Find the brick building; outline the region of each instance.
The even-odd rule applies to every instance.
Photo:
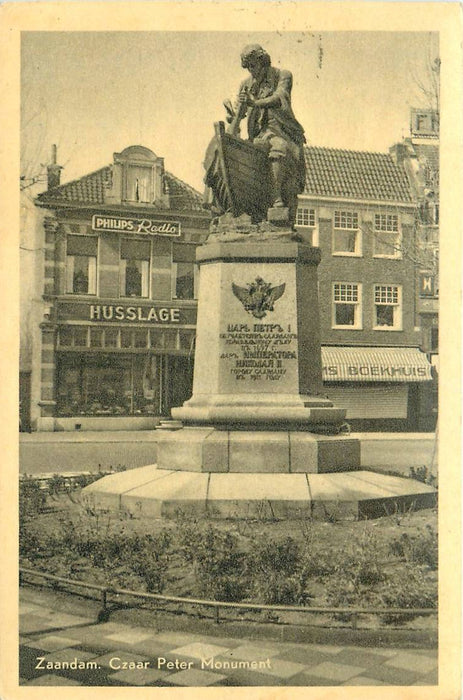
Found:
[[[421,340],[420,319],[416,293],[417,267],[412,252],[416,246],[416,198],[403,164],[394,162],[390,154],[362,152],[315,147],[306,147],[307,178],[305,191],[300,197],[297,223],[300,231],[311,232],[313,243],[321,248],[322,260],[319,269],[319,289],[324,387],[327,394],[337,404],[347,408],[347,419],[354,429],[403,430],[429,429],[431,367],[425,354],[420,350]]]
[[[72,182],[60,185],[60,167],[54,163],[48,168],[48,190],[37,197],[36,205],[46,211],[42,232],[45,250],[43,286],[43,317],[34,321],[40,328],[40,341],[34,349],[33,367],[40,373],[40,380],[31,398],[31,427],[41,430],[92,429],[130,429],[154,427],[157,417],[169,415],[170,407],[181,403],[191,395],[197,283],[195,249],[208,233],[209,215],[202,207],[201,195],[166,170],[162,159],[145,147],[133,146],[114,154],[113,163]]]

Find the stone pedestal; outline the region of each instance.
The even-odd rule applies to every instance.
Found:
[[[223,242],[219,239],[198,249],[197,259],[201,267],[193,396],[180,408],[172,409],[172,417],[188,425],[212,425],[231,429],[288,430],[334,430],[343,423],[346,412],[333,406],[323,393],[318,305],[317,269],[320,259],[320,249],[283,238],[263,237],[247,241]]]

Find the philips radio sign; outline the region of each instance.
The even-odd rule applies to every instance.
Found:
[[[96,214],[92,218],[92,229],[96,231],[106,231],[127,233],[140,234],[145,234],[169,236],[180,236],[181,230],[180,222],[143,218],[122,217],[114,216],[105,216]]]

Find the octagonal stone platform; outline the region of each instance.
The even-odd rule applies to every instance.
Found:
[[[436,503],[436,491],[431,487],[414,480],[366,471],[319,473],[210,473],[160,469],[154,464],[104,477],[82,490],[82,503],[95,510],[115,511],[142,517],[173,517],[179,510],[184,513],[223,519],[257,518],[262,519],[295,519],[304,517],[331,521],[383,516],[407,509],[433,507]]]

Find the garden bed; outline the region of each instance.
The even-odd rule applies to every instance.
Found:
[[[268,521],[253,519],[238,521],[217,521],[204,518],[190,518],[179,512],[173,520],[135,519],[126,514],[96,513],[83,507],[79,498],[81,484],[75,483],[66,487],[58,480],[46,491],[33,480],[22,480],[20,488],[20,562],[22,566],[56,575],[107,586],[183,597],[262,604],[301,605],[310,607],[367,608],[435,608],[437,604],[437,512],[433,509],[398,513],[374,520],[343,522],[319,522],[304,518],[296,521]],[[350,625],[350,619],[341,613],[306,614],[302,613],[222,609],[221,619],[287,624],[311,624],[340,627]],[[435,629],[436,616],[382,614],[361,615],[358,625],[372,630],[384,626],[414,629]],[[189,614],[213,616],[213,610],[190,608]],[[182,606],[167,603],[166,609],[179,612]]]

